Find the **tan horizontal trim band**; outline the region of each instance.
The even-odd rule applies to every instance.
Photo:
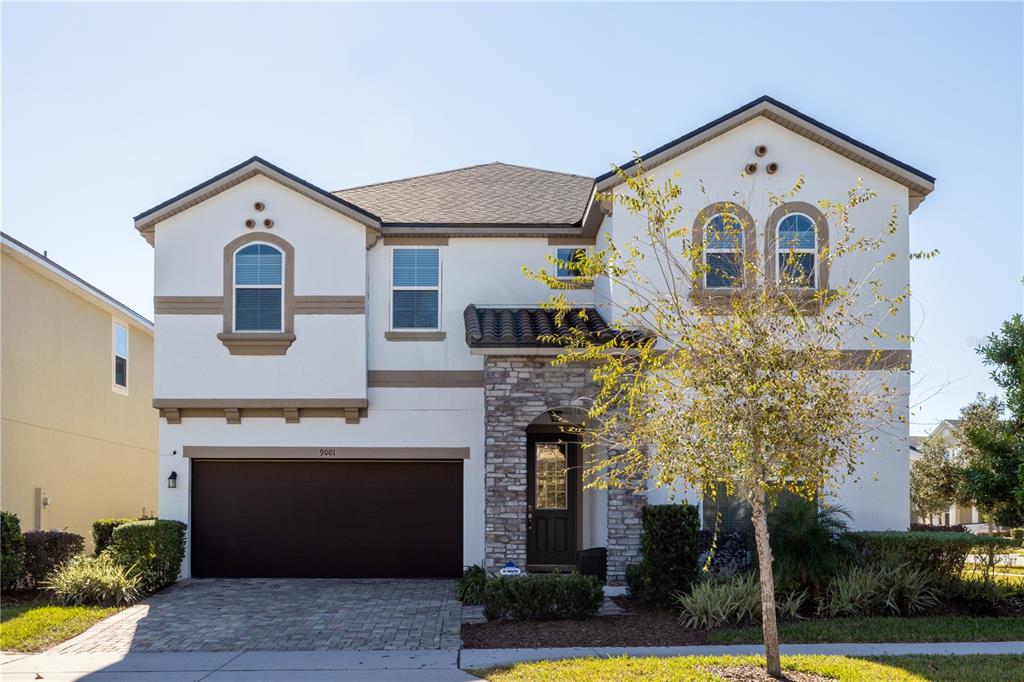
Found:
[[[368,386],[376,388],[482,388],[484,384],[484,374],[482,370],[453,370],[449,371],[417,370],[369,370],[368,375]]]
[[[221,315],[223,311],[223,296],[155,296],[154,301],[154,314],[195,315]]]
[[[153,407],[158,409],[165,408],[210,408],[214,409],[237,408],[264,408],[273,409],[296,408],[368,408],[368,401],[364,398],[354,399],[331,398],[317,399],[239,399],[235,398],[219,399],[202,399],[172,398],[170,399],[153,399]]]
[[[365,296],[328,296],[310,295],[308,296],[294,296],[294,314],[366,314]]]
[[[578,245],[583,246],[592,245],[596,245],[596,236],[582,236],[560,237],[548,237],[547,241],[548,245],[557,246],[574,246]]]
[[[446,337],[446,332],[442,331],[385,331],[385,339],[391,341],[443,341]]]
[[[385,246],[447,246],[449,242],[449,238],[444,236],[438,237],[397,236],[385,236],[383,242]]]
[[[312,459],[321,461],[344,460],[421,460],[425,459],[442,460],[466,460],[470,458],[470,447],[362,447],[340,446],[312,447],[274,447],[184,446],[182,455],[187,458],[221,459]]]

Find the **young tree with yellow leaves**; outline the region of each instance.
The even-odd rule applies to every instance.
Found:
[[[805,220],[778,231],[779,249],[766,248],[762,259],[748,209],[738,203],[719,202],[716,214],[696,218],[703,234],[694,234],[680,219],[684,214],[677,177],[657,185],[637,161],[635,173],[617,170],[628,191],[599,197],[639,218],[642,228],[621,243],[610,239],[591,252],[577,252],[571,262],[551,261],[573,272],[577,281],[569,283],[545,269],[523,272],[553,288],[564,289],[604,278],[623,295],[597,304],[613,307],[613,333],[598,338],[575,328],[548,341],[564,346],[554,363],[589,362],[598,391],[583,427],[585,447],[600,449],[585,472],[590,487],[684,484],[712,496],[718,483],[745,497],[751,508],[762,589],[762,621],[769,674],[781,677],[771,554],[766,515],[777,494],[785,488],[808,499],[828,492],[835,483],[855,474],[862,455],[887,425],[903,421],[889,374],[903,370],[881,346],[906,344],[907,338],[890,338],[881,323],[907,300],[909,289],[887,295],[877,273],[897,256],[885,246],[899,226],[895,207],[887,224],[871,230],[855,228],[850,217],[875,194],[857,185],[842,202],[818,201],[830,233],[827,245],[808,255]],[[818,286],[825,272],[841,260],[857,258],[859,275],[829,288]],[[587,314],[574,308],[562,292],[543,304],[562,316]],[[787,195],[766,197],[774,209],[783,206],[801,190],[802,178]]]

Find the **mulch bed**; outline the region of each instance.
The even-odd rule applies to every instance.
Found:
[[[558,647],[645,646],[701,645],[707,643],[706,631],[683,628],[675,611],[644,606],[635,600],[618,596],[614,601],[628,612],[625,616],[604,616],[582,621],[563,620],[538,622],[502,621],[462,625],[461,634],[465,648],[535,648]]]
[[[706,669],[724,680],[731,682],[777,682],[777,678],[770,677],[765,668],[750,665],[748,666],[710,667]],[[783,670],[784,679],[794,682],[829,682],[835,679],[814,673],[791,671]]]
[[[17,590],[4,591],[0,596],[0,606],[6,607],[10,607],[33,602],[47,601],[50,595],[46,591],[37,589],[19,589]]]

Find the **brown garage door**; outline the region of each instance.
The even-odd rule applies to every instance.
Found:
[[[193,576],[202,577],[458,577],[462,568],[462,462],[215,460],[197,460],[192,462],[192,522],[191,539]]]

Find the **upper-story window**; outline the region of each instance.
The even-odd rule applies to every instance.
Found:
[[[281,251],[269,244],[253,243],[238,249],[234,255],[234,331],[249,331],[280,332],[283,328],[283,256]]]
[[[556,278],[561,279],[574,279],[578,276],[569,265],[576,262],[585,255],[585,249],[578,247],[561,247],[556,250],[556,258],[558,262],[556,266]]]
[[[440,328],[440,263],[439,248],[394,248],[392,259],[392,330],[436,330]]]
[[[812,288],[817,287],[817,258],[818,246],[814,221],[805,214],[794,213],[784,217],[778,222],[777,259],[777,274],[779,283],[789,286]]]
[[[744,227],[739,217],[730,213],[717,213],[708,220],[703,229],[705,266],[704,277],[704,288],[709,289],[738,287],[743,281],[743,253]]]
[[[127,326],[114,322],[112,326],[113,372],[113,385],[116,390],[126,391],[128,386],[128,370],[129,336]]]

